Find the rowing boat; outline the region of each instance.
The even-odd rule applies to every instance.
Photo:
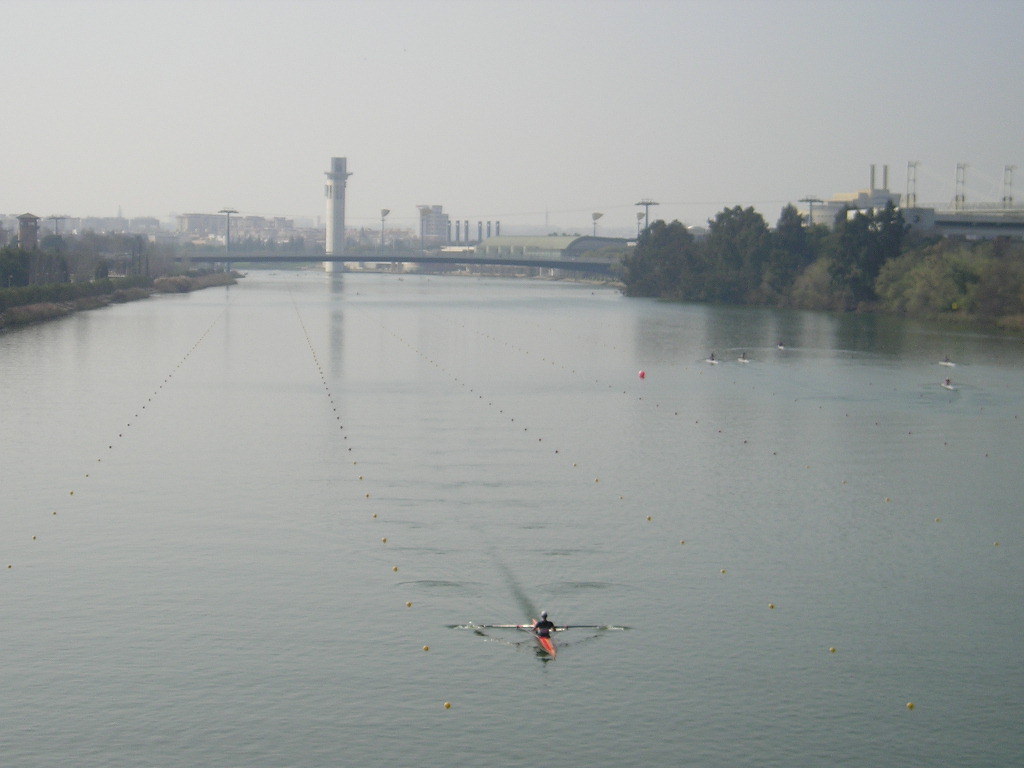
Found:
[[[544,656],[546,660],[552,660],[556,657],[557,647],[553,639],[554,632],[560,632],[572,629],[612,630],[626,630],[630,627],[607,625],[567,625],[554,627],[549,635],[539,635],[536,629],[538,619],[533,619],[529,624],[481,624],[471,623],[463,625],[448,625],[454,628],[466,628],[475,630],[480,634],[485,634],[480,630],[491,629],[512,629],[529,632],[537,642],[540,655]]]
[[[548,635],[541,635],[536,630],[537,621],[535,618],[530,628],[534,635],[541,649],[553,658],[556,656],[556,649],[552,638]]]

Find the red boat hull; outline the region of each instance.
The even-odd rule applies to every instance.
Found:
[[[544,651],[554,658],[556,654],[556,649],[552,639],[548,636],[542,636],[535,633],[535,636],[540,647]],[[536,625],[536,619],[533,623]]]

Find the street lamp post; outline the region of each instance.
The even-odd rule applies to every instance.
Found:
[[[636,213],[637,223],[637,238],[639,238],[641,234],[641,224],[645,218],[645,212],[641,211]]]
[[[644,214],[645,230],[649,225],[649,208],[660,204],[648,198],[644,198],[639,202],[634,205],[645,207],[644,208]]]
[[[597,222],[603,215],[603,213],[597,212],[592,213],[593,229],[593,236],[597,237],[596,236],[596,230]]]
[[[390,212],[390,209],[381,209],[381,226],[380,249],[380,256],[383,260],[384,248],[385,219]]]
[[[813,207],[815,203],[822,203],[824,200],[812,196],[808,196],[800,199],[800,202],[806,202],[808,205],[808,211],[807,226],[810,227],[814,225],[813,214]]]

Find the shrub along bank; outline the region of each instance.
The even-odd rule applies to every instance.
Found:
[[[627,295],[669,299],[841,311],[883,312],[918,318],[983,323],[1024,330],[1024,243],[1005,240],[978,242],[939,237],[919,238],[909,233],[897,208],[839,215],[833,228],[805,225],[795,208],[787,205],[773,230],[753,208],[728,208],[709,222],[708,236],[698,241],[681,223],[657,221],[642,233],[633,252],[624,258],[622,278]]]
[[[155,278],[143,277],[109,278],[84,282],[23,286],[0,289],[0,330],[63,317],[77,311],[99,308],[114,303],[122,303],[147,298],[154,293],[182,293],[220,285],[235,284],[238,273],[199,273]]]

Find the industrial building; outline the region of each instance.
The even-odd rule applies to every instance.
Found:
[[[812,225],[833,226],[837,215],[844,211],[852,212],[884,209],[890,203],[901,210],[905,222],[911,230],[919,233],[970,239],[1024,238],[1024,207],[1014,203],[1012,191],[1012,165],[1004,168],[1004,191],[1002,200],[997,203],[967,203],[965,191],[965,164],[957,164],[956,194],[952,208],[918,207],[916,199],[916,162],[910,162],[907,173],[907,194],[902,196],[889,190],[887,165],[883,166],[881,187],[876,186],[876,166],[871,164],[869,188],[858,192],[837,194],[827,201],[809,197],[801,200],[809,205],[804,213]]]
[[[517,257],[540,261],[555,260],[564,260],[569,262],[580,259],[586,254],[611,248],[624,249],[633,243],[630,239],[605,237],[555,235],[551,236],[496,236],[485,239],[475,247],[478,256],[491,257]]]

